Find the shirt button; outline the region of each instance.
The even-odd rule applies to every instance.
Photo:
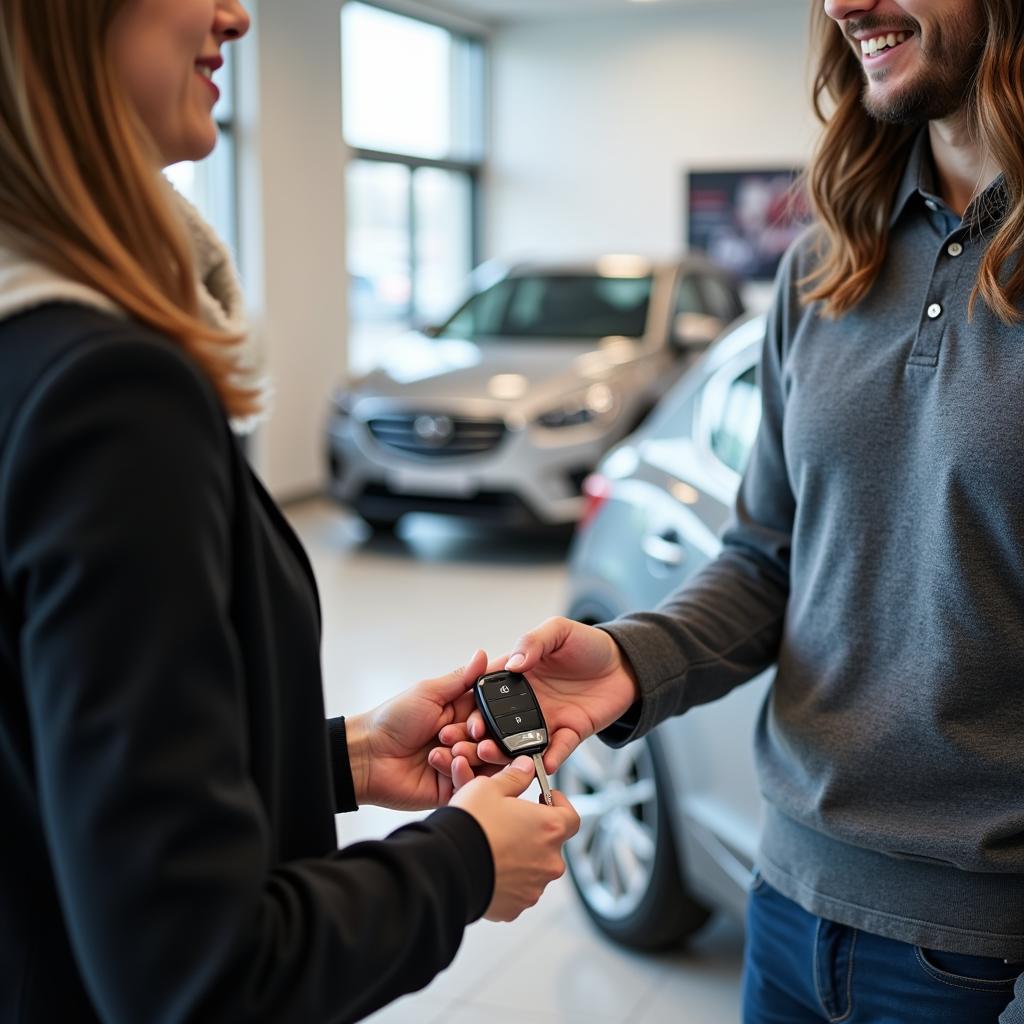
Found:
[[[953,242],[948,246],[947,251],[948,255],[952,257],[957,257],[963,253],[963,246],[958,242]]]
[[[938,211],[939,208],[937,203],[933,200],[929,199],[925,199],[925,204],[928,209],[934,212]]]
[[[942,306],[936,303],[930,304],[927,309],[927,314],[929,318],[934,319],[938,318],[942,312]]]

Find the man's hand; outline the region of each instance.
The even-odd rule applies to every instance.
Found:
[[[613,639],[603,631],[560,616],[548,620],[518,640],[511,655],[488,665],[488,672],[503,669],[525,673],[539,700],[549,732],[549,744],[543,759],[547,772],[554,772],[585,738],[603,729],[623,715],[640,696],[633,670]],[[429,761],[440,773],[451,774],[453,758],[465,757],[470,765],[489,771],[488,767],[509,762],[492,739],[486,738],[486,728],[479,712],[473,708],[467,719],[458,719],[440,731],[438,738],[444,746],[433,749]]]
[[[487,660],[484,651],[477,651],[467,665],[439,678],[423,681],[369,712],[345,719],[346,736],[357,801],[403,810],[429,809],[447,804],[453,793],[453,784],[449,774],[436,772],[426,760],[440,729],[453,722],[465,722],[475,704],[471,689],[476,680],[486,670]]]
[[[538,901],[548,883],[564,874],[565,867],[561,852],[563,844],[579,830],[580,818],[562,793],[553,792],[554,806],[517,799],[533,781],[535,770],[531,758],[522,756],[491,778],[475,777],[465,758],[456,758],[453,764],[453,774],[458,790],[451,803],[471,814],[482,828],[490,846],[494,865],[494,893],[484,917],[493,921],[510,921]]]

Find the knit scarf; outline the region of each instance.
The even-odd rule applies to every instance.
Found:
[[[175,191],[174,199],[191,243],[197,278],[197,291],[200,317],[207,326],[244,336],[236,374],[239,382],[262,390],[264,411],[269,404],[269,386],[264,372],[265,362],[264,355],[246,321],[243,295],[234,262],[227,248],[191,203]],[[66,302],[86,306],[123,318],[129,315],[103,293],[65,277],[45,265],[28,259],[0,243],[0,321],[41,305],[53,302]],[[239,433],[250,433],[267,414],[232,421],[232,428]]]

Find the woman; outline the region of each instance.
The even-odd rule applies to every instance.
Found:
[[[559,849],[577,821],[564,799],[554,810],[515,800],[532,778],[528,767],[473,782],[466,762],[457,763],[454,805],[382,841],[337,850],[333,814],[366,801],[414,809],[446,804],[454,787],[426,764],[425,753],[440,726],[469,713],[467,690],[487,661],[479,651],[464,669],[423,683],[368,715],[324,724],[319,659],[319,609],[311,570],[299,542],[245,463],[227,420],[256,414],[261,400],[244,365],[234,288],[221,250],[198,219],[176,201],[159,172],[166,164],[205,156],[215,143],[213,76],[225,45],[245,35],[249,20],[237,0],[0,0],[0,668],[0,801],[6,833],[0,848],[0,1020],[30,1022],[340,1021],[357,1019],[397,996],[421,987],[453,958],[466,924],[480,916],[513,919],[562,870]]]

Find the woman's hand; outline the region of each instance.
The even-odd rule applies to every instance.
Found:
[[[466,665],[442,677],[421,682],[369,712],[345,719],[346,736],[357,801],[403,810],[422,810],[447,805],[454,787],[449,773],[439,773],[427,762],[428,755],[435,743],[439,730],[453,722],[465,722],[474,706],[472,686],[487,667],[487,656],[478,650]]]
[[[564,873],[563,844],[579,830],[580,818],[562,793],[553,791],[553,806],[517,799],[535,778],[535,768],[530,757],[522,756],[491,778],[477,778],[463,757],[454,761],[452,774],[458,791],[452,803],[473,816],[484,832],[491,850],[494,867],[494,893],[484,917],[493,921],[510,921],[538,901],[545,887]]]
[[[549,619],[517,641],[510,656],[489,664],[488,671],[505,669],[525,673],[541,705],[549,735],[549,745],[543,759],[547,771],[552,774],[586,737],[607,727],[623,715],[639,697],[639,689],[631,667],[612,637],[603,631],[563,617]],[[457,718],[440,731],[438,738],[443,745],[430,752],[430,762],[439,772],[451,775],[453,757],[465,757],[470,765],[489,771],[488,766],[507,764],[496,743],[487,737],[483,719],[471,702],[464,706],[472,709],[467,719]]]

